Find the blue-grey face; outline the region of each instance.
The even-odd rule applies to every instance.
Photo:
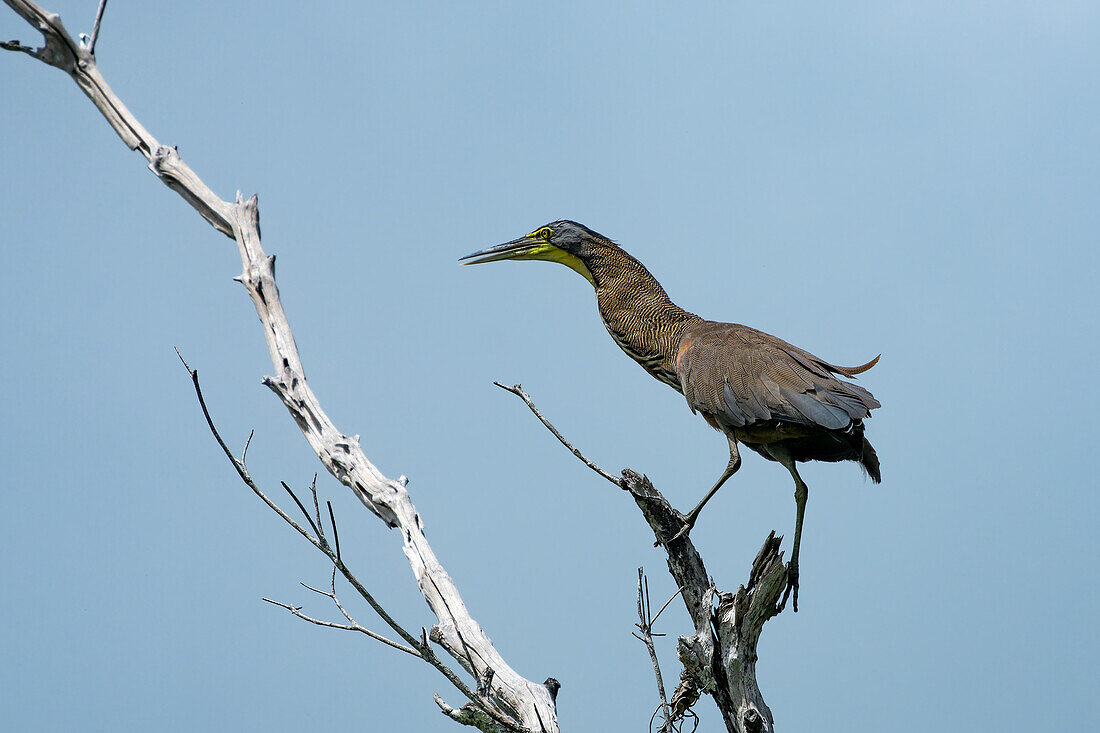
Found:
[[[548,240],[551,244],[575,255],[581,255],[587,249],[587,245],[595,238],[602,238],[596,233],[579,223],[568,220],[561,220],[548,224],[539,230],[550,230]]]

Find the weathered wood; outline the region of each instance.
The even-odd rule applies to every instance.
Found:
[[[472,705],[454,709],[436,697],[442,711],[456,721],[488,730],[558,731],[554,686],[530,681],[513,670],[495,648],[489,636],[470,615],[453,580],[440,563],[423,532],[423,522],[406,489],[406,480],[386,478],[367,458],[359,444],[358,436],[350,437],[335,427],[306,381],[303,367],[275,282],[274,256],[265,255],[261,243],[257,196],[244,200],[239,193],[233,203],[219,198],[180,157],[176,148],[160,144],[139,122],[106,83],[95,64],[94,43],[82,44],[72,38],[57,15],[48,12],[29,0],[3,0],[45,37],[45,46],[36,50],[15,42],[3,43],[4,49],[20,51],[67,72],[89,98],[128,147],[140,152],[148,161],[150,170],[198,211],[215,229],[236,240],[244,269],[237,279],[245,286],[261,321],[276,376],[265,377],[262,382],[278,395],[329,472],[353,491],[363,504],[389,526],[400,530],[405,554],[424,598],[439,621],[429,633],[432,641],[444,647],[475,680],[488,680],[483,691],[490,704],[517,725],[505,727]]]
[[[679,637],[678,655],[685,668],[671,702],[672,721],[680,720],[702,693],[712,695],[729,733],[771,733],[774,729],[773,715],[763,699],[756,678],[757,645],[764,623],[782,611],[780,597],[787,586],[788,569],[779,550],[781,540],[772,531],[754,560],[747,585],[740,585],[735,593],[721,593],[715,587],[689,534],[682,531],[686,518],[670,504],[645,476],[626,468],[619,479],[589,459],[566,439],[545,417],[520,385],[507,386],[496,382],[497,386],[518,396],[561,443],[594,472],[630,494],[653,532],[658,546],[666,550],[669,571],[676,583],[695,628],[694,635]]]
[[[695,625],[695,634],[678,639],[678,654],[686,672],[672,700],[694,700],[701,692],[712,696],[730,733],[769,733],[774,730],[774,719],[762,696],[756,678],[757,643],[765,622],[780,612],[779,601],[786,584],[787,570],[779,550],[780,539],[771,533],[754,561],[747,586],[742,585],[732,594],[719,592],[708,575],[701,556],[687,534],[679,534],[685,519],[644,476],[628,469],[623,471],[621,487],[631,495],[654,533],[658,544],[666,549],[669,572],[680,587],[686,608]]]

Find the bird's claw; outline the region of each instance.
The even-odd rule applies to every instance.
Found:
[[[792,597],[792,604],[793,612],[797,613],[798,609],[797,605],[798,595],[798,567],[796,563],[790,563],[787,568],[787,584],[782,598],[779,605],[779,610],[782,611],[786,604],[788,597]]]
[[[695,522],[695,517],[689,517],[685,517],[683,526],[668,540],[666,544],[673,542],[687,535],[693,527]]]

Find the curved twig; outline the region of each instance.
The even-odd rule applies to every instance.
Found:
[[[584,456],[582,452],[571,444],[542,414],[526,392],[522,389],[521,385],[517,384],[510,387],[494,380],[493,384],[519,397],[523,400],[529,409],[556,438],[580,460],[592,470],[616,486],[622,487],[622,480],[602,468]]]

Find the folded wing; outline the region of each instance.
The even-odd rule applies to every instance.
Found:
[[[722,427],[741,428],[768,421],[787,422],[833,430],[845,430],[881,405],[869,391],[855,384],[839,379],[834,375],[850,376],[870,368],[878,359],[859,367],[838,367],[773,336],[742,325],[705,321],[688,330],[681,339],[676,363],[682,391],[692,409],[712,416]]]

